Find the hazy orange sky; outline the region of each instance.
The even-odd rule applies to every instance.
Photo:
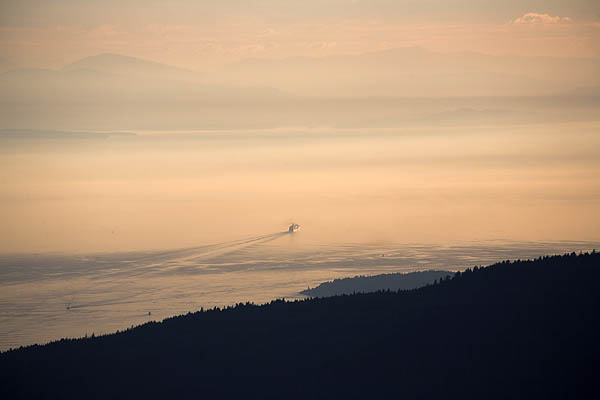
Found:
[[[238,1],[233,0],[211,1],[175,1],[137,0],[127,1],[26,0],[22,1],[3,1],[0,7],[0,69],[24,67],[60,67],[79,58],[105,52],[121,53],[192,69],[200,69],[249,57],[279,58],[293,56],[322,56],[334,54],[359,53],[396,47],[419,46],[436,51],[472,51],[493,54],[539,55],[562,57],[600,57],[600,2],[589,0],[556,1],[548,0],[497,1],[493,0],[395,0],[276,1],[272,0]]]

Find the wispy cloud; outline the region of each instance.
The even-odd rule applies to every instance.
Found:
[[[520,17],[517,18],[512,21],[513,24],[531,25],[538,24],[551,24],[570,23],[572,19],[568,17],[552,16],[546,13],[539,13],[529,12]]]

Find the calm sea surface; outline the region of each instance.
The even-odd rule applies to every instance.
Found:
[[[250,301],[260,304],[276,298],[297,299],[299,291],[327,280],[356,275],[436,269],[456,270],[506,259],[527,258],[570,251],[600,249],[600,243],[580,242],[467,243],[452,246],[416,245],[321,244],[312,241],[308,229],[294,233],[272,233],[228,242],[167,251],[94,254],[73,256],[56,254],[6,255],[0,257],[0,350],[62,338],[105,333],[195,310]]]

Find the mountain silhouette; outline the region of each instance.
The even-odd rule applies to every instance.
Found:
[[[319,57],[292,57],[280,59],[245,59],[221,68],[210,75],[212,80],[220,82],[243,83],[256,86],[269,86],[295,94],[326,97],[397,96],[411,97],[464,96],[523,96],[554,95],[582,86],[595,86],[600,84],[600,62],[596,59],[488,55],[474,52],[458,52],[444,53],[431,51],[418,47],[404,47],[358,54],[338,55]]]
[[[192,71],[164,64],[134,57],[112,53],[103,53],[97,55],[86,57],[71,63],[62,68],[63,71],[90,70],[106,73],[117,74],[121,74],[169,79],[188,80],[200,80],[200,74]]]

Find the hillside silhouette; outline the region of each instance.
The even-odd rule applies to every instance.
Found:
[[[324,282],[313,288],[309,288],[300,292],[300,294],[313,297],[322,297],[346,294],[374,292],[380,290],[395,290],[393,291],[415,289],[426,285],[438,280],[454,274],[448,271],[442,271],[431,270],[406,273],[398,273],[382,274],[371,276],[357,276],[349,278],[336,279],[328,282]]]
[[[63,340],[44,345],[17,349],[0,354],[0,397],[5,398],[329,398],[503,398],[585,398],[595,384],[595,368],[600,360],[600,255],[595,252],[538,258],[533,261],[501,262],[485,268],[474,268],[422,288],[408,291],[390,291],[319,298],[290,302],[278,300],[265,305],[240,304],[222,309],[206,310],[151,323],[106,336]]]

